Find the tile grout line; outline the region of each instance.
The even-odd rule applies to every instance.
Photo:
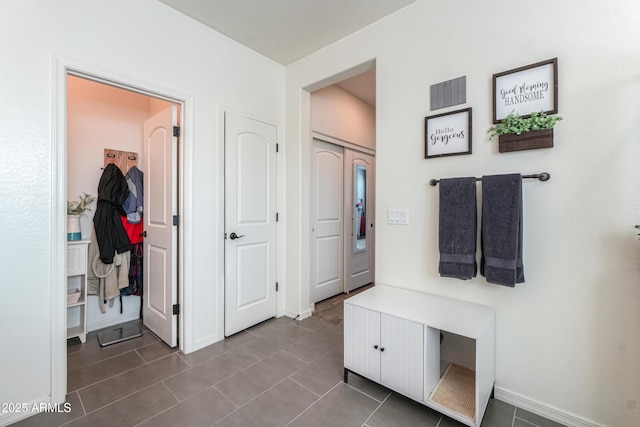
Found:
[[[239,409],[274,387],[282,382],[287,379],[290,379],[290,376],[298,372],[301,368],[293,372],[254,397],[240,406],[239,407],[228,398],[217,386],[219,384],[229,378],[241,372],[258,363],[266,359],[261,359],[261,360],[253,364],[242,370],[230,375],[224,379],[219,381],[208,388],[215,387],[218,392],[226,399],[230,401],[235,406]],[[277,353],[281,351],[292,356],[301,361],[307,366],[309,365],[301,359],[297,358],[296,356],[284,351],[285,350],[279,350],[279,351],[272,354],[272,355]]]
[[[239,373],[244,371],[257,364],[265,359],[261,359],[256,355],[247,350],[251,356],[258,358],[258,360],[239,370],[234,372],[205,388],[203,391],[210,388],[214,388],[223,395],[225,399],[229,400],[216,386],[222,382]],[[192,367],[183,371],[179,372],[164,379],[163,381],[173,378],[177,376],[185,373],[197,367],[199,367],[216,359],[222,356],[243,346],[244,344],[233,348],[216,356],[211,358],[206,361],[196,365],[192,366],[185,360],[185,363]],[[186,400],[193,395],[199,393],[200,391],[190,395],[183,400],[177,399],[181,402]]]
[[[175,398],[178,403],[180,403],[182,402],[175,394],[168,385],[166,385],[165,381],[166,379],[161,381],[164,386],[165,387],[166,387],[171,394]]]
[[[334,344],[322,343],[324,348],[325,347],[327,348],[313,360],[312,360],[306,363],[310,364],[322,358],[332,351],[336,348],[340,346],[340,344]],[[299,341],[297,339],[296,341],[290,344],[284,348],[282,350],[299,358],[299,357],[294,354],[287,351],[287,348]]]
[[[220,383],[217,383],[213,385],[209,387],[208,386],[206,390],[212,388],[216,390],[221,396],[232,404],[235,408],[236,409],[232,412],[235,412],[241,408],[244,404],[239,406],[237,405],[222,392],[217,386]]]
[[[295,342],[280,350],[281,351],[305,363],[305,365],[309,366],[311,363],[317,360],[325,354],[327,353],[324,353],[319,357],[311,361],[307,361],[296,355],[286,350],[286,348],[295,343]],[[300,371],[298,370],[294,371],[296,372]]]
[[[182,352],[180,351],[178,351],[174,354],[177,354],[179,358],[185,362],[191,368],[195,367],[197,365],[193,365],[184,358]],[[205,363],[207,362],[202,362]],[[224,354],[223,352],[222,354]]]
[[[164,379],[162,379],[138,390],[131,392],[126,395],[119,398],[113,401],[99,407],[85,414],[88,415],[91,413],[95,412],[111,404],[115,403],[133,395],[154,385],[159,383],[160,382],[164,381]],[[104,380],[100,381],[94,384],[97,384],[106,381],[107,379]],[[138,367],[137,368],[143,367],[144,366],[148,364],[146,364]],[[127,372],[132,371],[130,370],[128,371],[124,371]],[[135,367],[131,370],[136,369]],[[179,372],[183,372],[185,371],[181,371]],[[112,378],[114,377],[110,377],[108,378]],[[78,395],[80,396],[79,392]],[[163,358],[158,359],[159,360]],[[117,376],[121,374],[116,375]],[[170,356],[172,355],[167,355]]]
[[[245,333],[252,336],[249,341],[239,344],[235,344],[230,348],[224,350],[219,354],[208,359],[204,361],[193,365],[193,367],[200,366],[211,361],[212,360],[217,358],[232,351],[242,348],[256,340],[260,339],[260,337],[247,331],[248,330],[244,330],[238,333]],[[229,338],[224,338],[224,339],[215,343],[210,345],[215,345],[223,342]],[[249,350],[245,349],[248,351],[254,356],[259,357]]]
[[[291,375],[287,377],[289,379],[295,383],[299,385],[305,389],[309,391],[320,398],[322,397],[317,393],[310,389],[293,378],[290,376],[294,374],[292,374]],[[295,374],[296,373],[299,371],[297,371],[293,373]]]
[[[94,365],[116,358],[131,352],[136,352],[136,354],[145,362],[144,358],[141,357],[136,351],[137,349],[138,348],[134,348],[129,350],[116,354],[112,356],[106,357],[97,361],[81,366],[72,370],[68,371],[70,375],[71,374],[78,370],[93,366]]]
[[[141,358],[144,363],[140,365],[124,371],[119,372],[111,376],[105,378],[76,390],[75,391],[79,393],[82,390],[84,390],[93,386],[101,383],[118,376],[129,372],[136,369],[143,367],[152,363],[160,360],[166,357],[169,357],[176,353],[170,354],[157,359],[151,362],[146,362]],[[131,350],[134,351],[136,350]]]
[[[379,402],[379,404],[372,412],[367,419],[363,422],[362,426],[365,426],[367,423],[374,415],[380,408],[389,398],[391,395],[391,393],[389,393],[382,402]],[[363,394],[367,395],[364,393],[363,393]]]
[[[260,335],[256,334],[256,333],[249,330],[250,329],[254,327],[252,327],[243,331],[246,332],[254,336],[259,339],[271,334],[279,331],[289,326],[294,326],[298,327],[296,325],[291,323],[287,323],[286,325],[280,326],[264,334]]]
[[[222,396],[236,407],[236,409],[214,423],[215,424],[230,416],[240,410],[247,405],[277,386],[283,382],[288,379],[294,382],[290,377],[286,377],[281,380],[262,392],[243,404],[238,406],[232,401],[219,389],[214,385],[206,389],[215,388]],[[313,392],[310,390],[314,395],[319,396],[318,394]],[[315,403],[320,397],[313,402]]]
[[[112,359],[126,354],[132,352],[136,352],[137,356],[140,357],[143,362],[147,363],[145,359],[136,351],[139,349],[151,345],[156,345],[159,341],[151,343],[126,350],[113,355],[114,356],[109,356],[102,359],[98,360],[68,371],[69,374],[81,369],[92,366],[96,364],[111,360]],[[76,351],[78,352],[71,353],[71,355],[78,353],[81,351]],[[67,358],[68,358],[70,354],[67,354]],[[116,348],[115,346],[111,348]]]
[[[244,344],[225,350],[215,355],[198,363],[187,361],[187,355],[179,351],[174,354],[178,354],[180,358],[186,362],[190,367],[194,368],[200,366],[213,360],[223,355],[240,347],[244,345]],[[222,340],[210,345],[215,345],[224,341]],[[197,352],[192,353],[192,354],[196,353]]]
[[[512,418],[511,427],[515,427],[515,422],[517,407],[514,406]]]
[[[323,398],[341,384],[339,383],[338,383],[324,394],[318,399],[313,403],[309,405],[306,409],[299,414],[285,426],[285,427],[289,426],[299,418],[305,413],[311,409],[314,406]]]
[[[531,425],[533,427],[539,427],[539,425],[531,422],[527,420],[520,418],[516,416],[514,411],[514,424],[516,419],[527,424],[527,425]],[[514,426],[512,427],[515,427],[515,423]]]
[[[368,397],[377,402],[383,402],[387,400],[392,393],[392,391],[388,391],[387,396],[381,401],[374,397],[357,388],[353,386],[348,383],[345,383],[345,385],[358,392]]]
[[[60,424],[60,427],[67,425],[77,420],[81,419],[86,416],[86,411],[83,404],[82,399],[77,391],[73,391],[78,395],[79,402],[80,400],[80,405],[82,409],[83,415],[63,423],[64,424]]]
[[[226,380],[239,373],[243,372],[252,367],[256,365],[266,359],[260,359],[259,357],[248,350],[247,351],[253,356],[257,358],[258,358],[258,360],[254,362],[242,369],[241,369],[213,384],[212,387],[214,387]],[[220,391],[217,387],[215,388],[219,391]],[[269,357],[272,355],[268,356]],[[200,366],[202,365],[197,365]]]
[[[218,388],[214,385],[206,389],[212,388],[219,392],[223,397],[226,400],[232,404],[235,408],[235,409],[216,421],[212,424],[209,425],[210,427],[221,422],[222,420],[226,419],[239,411],[242,407],[243,406],[239,407],[224,395]]]
[[[144,363],[140,366],[143,366],[149,363],[143,356],[142,358],[142,355],[136,350],[138,350],[137,348],[133,350],[138,356],[139,357],[141,358]]]
[[[87,412],[83,402],[82,397],[81,397],[79,392],[78,391],[74,392],[78,395],[78,399],[79,399],[83,414],[82,416],[86,416],[87,414]]]
[[[169,387],[165,384],[164,385],[164,380],[160,381],[159,381],[171,394],[176,400],[177,402],[164,410],[138,423],[133,427],[135,427],[139,426],[152,419],[153,418],[157,417],[162,414],[179,405],[182,403],[173,393]],[[149,386],[150,387],[159,383],[155,383]]]

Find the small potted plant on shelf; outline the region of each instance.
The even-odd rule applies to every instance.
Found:
[[[84,192],[83,192],[78,201],[67,201],[67,240],[70,241],[81,240],[81,236],[80,217],[86,213],[84,212],[91,210],[91,203],[95,202],[95,197]]]
[[[529,117],[522,117],[515,111],[513,111],[503,119],[501,123],[496,124],[488,129],[489,137],[491,139],[498,135],[499,143],[499,152],[504,152],[530,149],[541,148],[548,148],[553,147],[553,128],[563,117],[555,115],[548,115],[543,112],[532,112]]]

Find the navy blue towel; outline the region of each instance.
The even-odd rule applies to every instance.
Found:
[[[513,287],[518,283],[524,282],[524,272],[522,259],[523,237],[522,178],[520,174],[482,176],[482,220],[481,243],[482,253],[480,271],[488,282]]]
[[[477,224],[476,179],[473,177],[440,179],[439,190],[440,201],[439,208],[439,249],[440,253],[439,272],[442,277],[451,277],[466,280],[475,277],[477,272],[476,252]]]

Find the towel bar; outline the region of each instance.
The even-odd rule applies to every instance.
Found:
[[[546,172],[542,172],[538,174],[523,175],[522,178],[536,178],[540,180],[541,181],[548,181],[550,178],[550,174]],[[440,181],[439,179],[431,179],[430,181],[430,185],[432,186],[436,186]],[[476,181],[480,181],[483,179],[480,177],[476,177]]]

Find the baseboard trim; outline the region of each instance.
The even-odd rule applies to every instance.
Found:
[[[494,389],[495,398],[530,412],[565,425],[569,427],[607,427],[603,425],[583,418],[576,415],[552,406],[530,399],[518,394],[497,386]]]
[[[87,332],[91,332],[110,327],[118,325],[124,323],[140,319],[139,312],[134,313],[126,314],[119,315],[118,317],[111,317],[103,320],[87,323]]]
[[[199,340],[195,342],[192,350],[190,353],[194,352],[216,343],[223,340],[225,338],[223,334],[222,336],[216,335],[209,335],[204,338]],[[187,354],[189,353],[184,353]]]
[[[302,320],[312,316],[312,309],[309,309],[302,312],[303,313],[299,313],[289,310],[285,310],[285,316],[286,316],[295,320]]]
[[[312,316],[313,311],[312,308],[308,308],[310,309],[305,310],[300,313],[300,315],[297,320],[303,320]]]

